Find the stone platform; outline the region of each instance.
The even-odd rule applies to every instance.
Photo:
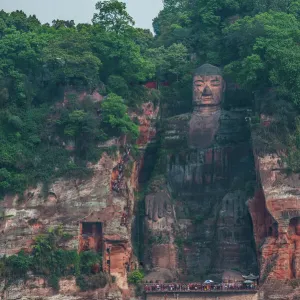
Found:
[[[156,300],[175,299],[190,300],[194,299],[211,300],[258,300],[258,295],[256,290],[237,290],[233,291],[227,290],[229,291],[192,291],[194,292],[186,291],[177,291],[173,292],[169,291],[165,292],[160,292],[152,291],[146,293],[146,300]]]

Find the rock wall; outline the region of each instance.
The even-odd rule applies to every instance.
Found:
[[[95,291],[84,292],[80,292],[79,288],[76,285],[75,278],[64,278],[60,280],[60,289],[59,294],[55,292],[50,288],[46,286],[46,281],[42,278],[34,277],[36,278],[31,278],[25,283],[21,281],[14,284],[9,287],[1,296],[1,300],[34,300],[32,299],[41,300],[118,300],[125,299],[124,294],[116,285],[112,285],[103,289],[99,289]]]
[[[40,184],[27,190],[22,197],[15,195],[6,195],[1,205],[4,217],[0,224],[0,255],[12,255],[17,253],[22,249],[29,251],[35,237],[51,228],[59,226],[72,237],[60,246],[66,249],[82,251],[86,248],[103,252],[103,269],[116,277],[116,289],[122,291],[123,295],[130,294],[127,282],[127,272],[137,267],[136,258],[133,254],[132,237],[132,226],[134,218],[135,200],[135,193],[138,187],[138,176],[143,163],[143,155],[137,160],[132,156],[129,148],[121,145],[127,143],[123,140],[115,140],[99,146],[104,149],[111,146],[117,146],[117,152],[112,155],[105,151],[98,163],[89,166],[93,171],[92,177],[86,180],[72,179],[60,179],[52,183],[46,192],[44,185]],[[142,106],[142,112],[136,114],[141,122],[138,147],[145,149],[147,145],[155,136],[155,121],[158,111],[154,108],[152,103],[147,103]],[[38,284],[36,289],[29,289],[30,282],[25,285],[21,282],[15,286],[11,287],[2,294],[3,299],[26,299],[26,297],[40,296],[51,297],[55,294],[50,288],[45,287],[45,283]],[[79,292],[77,287],[70,283],[71,291],[61,291],[61,297],[69,295],[77,296],[73,299],[85,299],[86,295]],[[117,175],[119,190],[113,188],[112,183]],[[93,299],[97,293],[102,293],[100,290],[88,295],[87,299]],[[114,299],[109,297],[110,289],[105,294],[106,299]],[[90,230],[85,224],[91,225]],[[119,171],[121,163],[123,170]]]
[[[281,165],[281,159],[277,154],[262,156],[256,154],[257,168],[259,172],[264,197],[260,198],[265,201],[266,210],[272,216],[272,220],[266,220],[265,225],[268,229],[265,235],[265,239],[261,241],[261,277],[271,279],[296,279],[300,278],[299,268],[300,256],[300,238],[299,223],[300,218],[299,178],[299,174],[292,174],[287,176]]]
[[[260,268],[260,277],[261,291],[264,292],[264,299],[298,299],[300,293],[299,286],[300,274],[299,270],[300,264],[300,196],[299,189],[300,185],[299,174],[287,174],[286,170],[282,162],[282,156],[277,153],[263,153],[258,151],[259,147],[254,142],[253,146],[257,176],[257,184],[258,188],[253,198],[248,201],[248,206],[253,222],[253,229]],[[266,123],[264,121],[261,126],[270,126],[271,122]],[[253,134],[257,134],[254,130]]]
[[[196,145],[188,147],[190,113],[168,119],[163,129],[158,169],[150,181],[145,198],[145,256],[143,260],[148,274],[146,279],[156,281],[220,279],[223,273],[233,269],[244,273],[260,271],[261,290],[259,295],[223,296],[219,299],[275,299],[296,299],[300,293],[299,283],[300,277],[300,179],[298,174],[287,175],[277,154],[261,154],[256,151],[256,144],[251,146],[246,121],[247,112],[241,111],[222,111],[214,144],[202,149]],[[2,299],[34,299],[38,297],[51,300],[60,299],[119,299],[131,296],[127,281],[127,273],[139,264],[133,253],[132,234],[136,204],[135,194],[141,169],[146,163],[143,154],[148,145],[154,140],[156,134],[155,121],[159,110],[150,103],[144,103],[140,113],[132,112],[131,116],[138,119],[140,124],[140,136],[137,143],[142,155],[137,161],[124,146],[126,140],[112,140],[98,147],[107,148],[117,145],[118,151],[112,156],[106,150],[97,164],[88,166],[95,172],[88,180],[71,179],[60,179],[50,185],[47,192],[42,184],[27,190],[22,197],[7,194],[2,203],[3,217],[0,223],[0,255],[13,255],[23,249],[28,252],[35,237],[53,227],[62,226],[64,231],[73,237],[61,245],[66,249],[103,249],[103,269],[116,277],[116,284],[90,293],[80,293],[73,277],[61,279],[59,295],[55,293],[42,278],[32,276],[26,283],[20,281],[1,293]],[[101,223],[101,237],[84,237],[83,223]],[[257,188],[252,198],[248,192],[255,180]],[[212,299],[189,294],[185,299]],[[159,295],[148,295],[146,299],[158,299]],[[95,94],[96,101],[104,100],[99,95]],[[119,191],[113,187],[116,181]]]
[[[93,177],[88,180],[59,180],[50,185],[47,195],[43,195],[43,186],[39,184],[36,188],[26,191],[24,200],[19,200],[17,196],[6,196],[2,205],[5,214],[10,216],[6,221],[1,223],[0,250],[1,255],[10,255],[18,253],[22,249],[29,250],[34,238],[38,235],[45,232],[49,229],[60,225],[66,233],[74,237],[61,246],[70,250],[76,249],[80,250],[80,226],[81,222],[101,222],[103,229],[104,250],[114,243],[110,256],[110,274],[116,276],[118,285],[121,289],[128,290],[126,264],[130,265],[135,260],[132,256],[131,233],[131,222],[124,224],[122,218],[124,211],[130,211],[132,216],[134,202],[135,176],[137,171],[132,172],[133,176],[129,178],[124,178],[126,190],[121,193],[112,192],[110,186],[110,180],[113,167],[118,163],[105,153],[98,163],[92,167],[94,171]],[[106,255],[106,251],[103,251],[104,270],[108,270]],[[134,163],[133,169],[138,169],[138,164]],[[27,290],[26,289],[21,293],[24,297]]]

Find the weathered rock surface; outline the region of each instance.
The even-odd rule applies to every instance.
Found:
[[[289,279],[299,278],[299,268],[300,257],[299,255],[300,239],[299,222],[300,218],[299,175],[297,174],[286,175],[280,163],[281,159],[275,154],[262,156],[256,154],[257,168],[259,173],[263,191],[263,195],[261,195],[261,201],[265,203],[265,211],[273,218],[265,221],[265,240],[260,239],[261,247],[261,278],[278,279],[284,280]]]
[[[128,289],[126,263],[130,265],[132,259],[131,232],[131,222],[122,225],[122,216],[124,211],[129,211],[131,216],[133,211],[135,182],[134,178],[125,178],[126,192],[118,194],[110,190],[110,180],[112,170],[117,161],[104,154],[98,163],[93,166],[94,174],[89,180],[59,180],[50,185],[48,194],[44,196],[42,184],[25,192],[27,196],[22,202],[16,197],[6,196],[2,205],[5,215],[11,216],[1,224],[0,249],[1,255],[14,255],[22,249],[29,250],[33,239],[39,234],[45,232],[52,227],[62,226],[64,231],[74,237],[63,245],[65,249],[80,249],[81,236],[79,230],[81,222],[101,222],[103,232],[104,250],[111,245],[110,262],[110,274],[116,276],[119,287],[123,289]],[[107,269],[105,251],[103,261],[105,271]],[[25,288],[20,291],[22,296],[27,296]],[[133,168],[137,168],[136,163]],[[137,173],[133,171],[133,176]]]
[[[44,279],[40,278],[34,278],[25,283],[22,280],[8,287],[2,295],[1,299],[6,300],[72,300],[108,300],[106,299],[115,300],[121,300],[126,299],[122,293],[122,292],[117,286],[113,285],[109,287],[88,292],[80,292],[78,287],[76,285],[75,278],[67,279],[60,279],[60,290],[59,294],[54,293],[52,289],[48,287],[45,287],[45,283]]]
[[[93,175],[88,179],[84,180],[74,179],[60,179],[51,184],[46,192],[42,183],[27,190],[22,198],[12,195],[6,195],[1,205],[4,217],[0,224],[0,255],[12,255],[17,253],[22,249],[29,251],[34,238],[38,235],[45,232],[50,228],[61,226],[65,232],[73,237],[60,246],[66,249],[82,251],[85,247],[103,252],[103,269],[116,277],[116,287],[108,289],[104,292],[99,290],[91,293],[80,293],[74,281],[61,281],[60,295],[55,295],[52,289],[44,286],[44,282],[33,278],[34,283],[26,282],[11,286],[7,289],[1,289],[3,299],[53,299],[115,299],[130,298],[130,293],[127,281],[128,272],[136,267],[136,259],[133,253],[132,239],[131,235],[134,216],[135,198],[134,193],[137,189],[139,172],[143,162],[143,156],[137,161],[125,151],[128,159],[123,164],[124,170],[123,175],[119,177],[120,192],[112,190],[112,181],[115,175],[115,170],[124,157],[124,151],[119,147],[122,141],[113,140],[105,145],[98,145],[104,149],[111,146],[117,146],[118,150],[112,157],[105,151],[98,163],[89,167],[93,170]],[[159,110],[154,108],[152,103],[147,103],[142,106],[142,113],[136,114],[141,124],[140,131],[139,146],[145,148],[148,142],[155,137],[155,119]],[[84,237],[82,223],[101,223],[101,233],[96,237],[92,236]],[[103,101],[97,92],[93,97],[97,101]],[[33,284],[38,287],[32,289]]]
[[[137,145],[141,148],[144,148],[155,138],[156,134],[156,126],[155,122],[159,111],[159,107],[154,107],[153,103],[149,102],[145,103],[143,103],[141,108],[143,112],[142,114],[134,113],[130,114],[132,118],[136,117],[138,119],[140,126],[139,124],[140,135],[137,141]]]
[[[300,179],[299,174],[287,174],[283,165],[281,157],[275,153],[262,153],[257,151],[259,145],[253,144],[257,177],[257,182],[260,187],[256,192],[254,197],[248,201],[248,206],[253,222],[253,229],[260,268],[260,273],[261,291],[264,295],[263,299],[296,299],[300,294],[299,287],[300,271],[299,273],[300,261]],[[267,123],[263,122],[262,126],[270,126],[270,122]]]

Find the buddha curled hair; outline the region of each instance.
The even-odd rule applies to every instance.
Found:
[[[202,76],[218,75],[222,76],[222,72],[220,68],[217,67],[210,64],[203,64],[203,65],[196,69],[194,73],[194,77],[195,76],[197,75]]]

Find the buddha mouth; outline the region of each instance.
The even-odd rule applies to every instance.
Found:
[[[202,96],[201,99],[203,103],[209,103],[213,101],[213,97],[211,96]]]

